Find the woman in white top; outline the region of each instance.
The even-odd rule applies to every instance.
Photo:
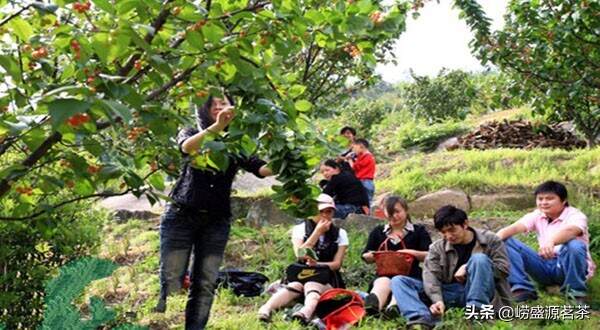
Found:
[[[296,299],[304,295],[304,306],[298,311],[293,314],[293,318],[297,319],[304,323],[308,323],[312,317],[321,294],[325,291],[334,287],[345,287],[339,272],[349,243],[346,231],[333,225],[333,216],[335,212],[335,204],[332,197],[323,193],[317,198],[319,214],[311,219],[307,219],[304,223],[294,226],[292,233],[292,241],[295,254],[298,255],[298,250],[302,248],[309,248],[315,251],[318,260],[305,256],[300,256],[298,261],[311,266],[327,266],[331,272],[330,281],[326,284],[310,281],[303,284],[297,281],[291,282],[276,292],[258,311],[258,316],[261,321],[269,322],[272,311],[292,303]]]

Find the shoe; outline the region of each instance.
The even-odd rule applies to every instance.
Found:
[[[310,321],[307,316],[306,316],[301,312],[298,311],[292,314],[292,320],[296,320],[300,322],[301,324],[305,326],[309,324]]]
[[[536,300],[538,299],[538,296],[536,292],[522,289],[519,289],[512,292],[513,296],[513,299],[518,303],[526,302]]]
[[[159,298],[159,299],[156,306],[154,307],[153,312],[158,313],[165,313],[166,311],[167,304],[166,303],[166,299],[163,298]]]
[[[365,299],[365,310],[367,315],[373,316],[379,314],[379,300],[377,296],[373,293],[370,293]]]
[[[397,305],[393,305],[386,307],[382,314],[383,319],[386,320],[392,320],[397,318],[401,316],[400,312]]]

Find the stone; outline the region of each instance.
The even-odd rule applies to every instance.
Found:
[[[470,210],[470,205],[469,198],[466,193],[460,190],[445,189],[445,190],[438,191],[433,193],[427,194],[410,203],[409,204],[409,212],[413,218],[417,218],[432,217],[439,208],[446,205],[452,205],[463,210],[468,213]]]
[[[295,223],[295,219],[282,211],[275,205],[270,197],[261,197],[252,202],[252,203],[248,209],[245,219],[245,223],[252,226],[259,227],[276,224],[291,224]]]
[[[471,208],[479,210],[483,209],[486,210],[526,210],[535,207],[535,196],[531,193],[521,193],[503,193],[480,195],[471,195]]]
[[[458,137],[451,137],[440,143],[437,147],[435,151],[437,152],[457,149],[459,145]]]

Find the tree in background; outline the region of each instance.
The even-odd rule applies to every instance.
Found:
[[[411,71],[411,75],[415,83],[407,84],[401,91],[404,102],[407,109],[416,116],[424,118],[430,123],[439,122],[452,118],[461,120],[465,118],[473,101],[477,95],[477,91],[471,81],[469,74],[460,70],[448,71],[442,68],[436,77],[431,78],[427,76],[418,76]]]
[[[495,64],[504,72],[508,73],[520,88],[515,90],[515,95],[532,101],[536,111],[554,121],[573,121],[578,129],[585,137],[590,147],[596,146],[600,132],[600,28],[600,5],[598,1],[575,0],[523,1],[513,0],[508,4],[504,29],[491,33],[489,20],[477,2],[473,0],[456,0],[456,4],[475,33],[475,39],[470,44],[484,62],[490,61]]]

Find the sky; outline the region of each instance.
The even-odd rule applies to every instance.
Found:
[[[413,69],[416,74],[434,76],[444,67],[451,69],[462,69],[468,71],[480,71],[484,69],[477,59],[471,54],[468,44],[472,38],[472,34],[465,22],[458,17],[459,13],[458,9],[452,9],[452,0],[440,0],[439,5],[434,1],[427,2],[424,8],[420,10],[421,15],[415,20],[410,14],[407,18],[407,25],[406,30],[395,44],[395,53],[398,64],[377,65],[376,72],[382,76],[383,80],[391,83],[410,80],[409,69]],[[497,30],[503,26],[503,16],[505,12],[507,1],[503,0],[477,0],[483,7],[488,17],[492,19],[492,29]]]

